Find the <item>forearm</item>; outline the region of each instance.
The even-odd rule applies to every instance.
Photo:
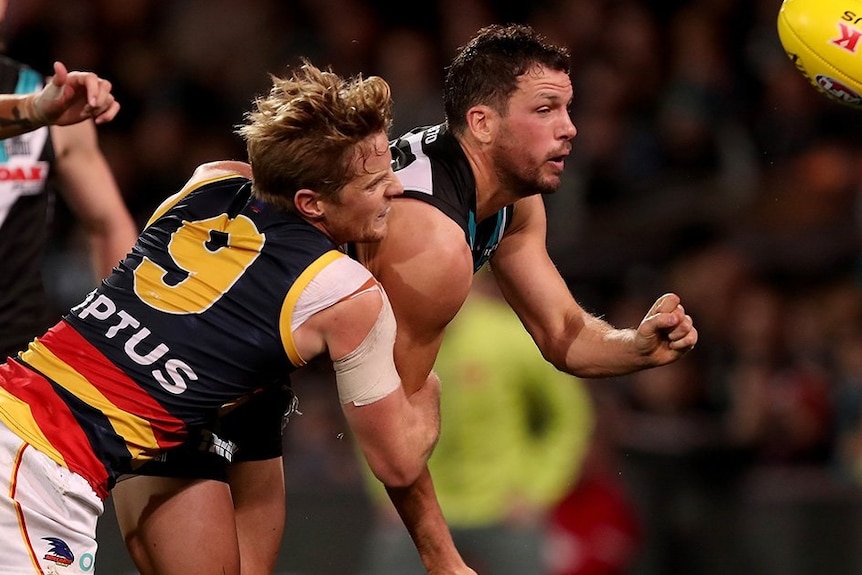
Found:
[[[0,139],[5,139],[17,136],[34,130],[40,127],[47,125],[47,121],[36,113],[34,94],[5,94],[0,96]]]
[[[572,375],[585,378],[608,377],[622,375],[647,367],[649,358],[642,355],[636,344],[636,329],[617,329],[601,319],[585,314],[584,322],[578,332],[562,339],[567,343],[561,350],[558,359],[552,361],[557,368]]]
[[[581,377],[600,377],[621,375],[642,369],[661,366],[678,360],[695,346],[698,336],[691,317],[686,313],[677,294],[666,293],[656,300],[636,329],[616,329],[606,322],[584,312],[578,322],[580,327],[572,338],[560,338],[571,343],[566,346],[565,361],[560,369]]]
[[[397,488],[387,487],[387,492],[409,533],[428,573],[434,575],[474,574],[473,570],[466,565],[457,550],[436,497],[431,476],[427,468],[411,486]]]
[[[440,383],[436,375],[431,374],[419,390],[408,397],[400,387],[382,399],[363,406],[355,406],[350,402],[342,404],[342,408],[367,462],[375,477],[388,487],[393,488],[403,487],[415,483],[422,473],[427,473],[427,462],[439,437],[440,425]]]

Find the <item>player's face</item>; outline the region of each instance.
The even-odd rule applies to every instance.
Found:
[[[356,175],[341,191],[337,198],[323,200],[327,230],[337,243],[379,241],[384,237],[387,227],[387,220],[392,198],[403,193],[403,187],[391,168],[391,155],[387,138],[385,132],[380,132],[360,144],[354,157],[352,169]]]
[[[571,149],[571,142],[577,131],[569,115],[568,108],[571,104],[573,91],[569,75],[563,72],[536,67],[520,77],[518,88],[510,98],[507,116],[502,119],[500,129],[495,142],[494,157],[497,170],[503,180],[518,196],[526,196],[538,193],[553,193],[559,186],[565,160]]]

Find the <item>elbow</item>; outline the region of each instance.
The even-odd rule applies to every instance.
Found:
[[[544,356],[547,361],[552,365],[559,371],[567,373],[571,373],[571,369],[566,360],[565,355],[549,355]]]
[[[544,359],[558,370],[567,373],[571,373],[571,367],[568,362],[568,345],[555,345],[551,342],[546,341],[536,342]]]
[[[541,331],[533,335],[534,339],[544,359],[560,371],[566,373],[577,376],[586,376],[583,370],[588,369],[590,360],[589,355],[584,347],[584,341],[588,336],[585,321],[582,314],[573,314],[560,328],[548,331]],[[576,351],[577,347],[581,351]]]
[[[409,448],[403,448],[398,456],[390,453],[387,457],[368,458],[368,462],[371,470],[377,478],[387,487],[396,488],[407,487],[415,483],[427,468],[427,463],[436,443],[437,434],[430,434],[425,436],[421,447],[414,444]]]
[[[423,472],[427,463],[425,459],[418,459],[408,462],[401,462],[396,465],[378,465],[372,466],[372,471],[377,479],[384,485],[389,488],[402,488],[407,487],[415,483]]]

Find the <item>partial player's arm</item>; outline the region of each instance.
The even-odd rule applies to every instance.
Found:
[[[636,329],[616,329],[605,321],[588,313],[576,302],[549,256],[546,247],[546,217],[541,196],[533,196],[517,202],[513,222],[492,260],[492,268],[504,295],[538,345],[544,356],[560,370],[583,377],[597,377],[618,375],[645,368],[667,364],[678,359],[695,345],[698,335],[691,318],[686,314],[676,294],[663,294],[653,305]]]
[[[93,73],[75,71],[70,73],[61,62],[54,62],[54,74],[46,86],[39,92],[31,94],[8,94],[0,95],[0,139],[13,137],[47,125],[69,125],[91,119],[100,124],[112,120],[118,112],[120,107],[111,92],[111,83]]]
[[[125,204],[121,193],[106,160],[99,147],[96,131],[92,122],[88,121],[66,126],[51,127],[56,153],[56,169],[62,183],[61,191],[69,206],[85,227],[90,243],[94,272],[97,278],[106,277],[117,263],[124,258],[137,239],[138,229]]]
[[[433,368],[445,332],[445,328],[461,307],[469,292],[472,281],[472,257],[464,239],[464,232],[455,222],[434,207],[424,202],[405,198],[397,198],[392,205],[387,236],[378,244],[358,247],[358,258],[385,287],[397,320],[397,335],[395,347],[395,359],[403,384],[409,393],[422,383]],[[422,230],[416,230],[415,222],[422,222]]]
[[[373,473],[384,485],[397,487],[412,484],[424,469],[439,435],[439,380],[432,373],[418,390],[408,396],[401,384],[393,359],[393,348],[395,337],[395,320],[385,295],[378,289],[372,289],[342,301],[315,314],[293,333],[297,350],[302,357],[313,357],[327,350],[333,361],[339,395],[346,419]]]
[[[34,108],[36,94],[1,94],[0,99],[0,139],[6,139],[26,133],[47,125],[46,121],[40,119],[38,113]]]
[[[393,203],[387,237],[378,245],[360,247],[359,258],[385,286],[397,318],[397,337],[395,347],[395,360],[405,388],[411,390],[421,383],[433,367],[446,327],[465,301],[472,282],[472,258],[464,239],[464,231],[436,208],[425,203],[405,198],[397,198]],[[409,532],[429,574],[475,575],[459,555],[437,500],[431,476],[426,467],[422,474],[413,484],[402,487],[387,487],[387,492]],[[422,230],[417,231],[414,224],[417,220],[423,222]]]

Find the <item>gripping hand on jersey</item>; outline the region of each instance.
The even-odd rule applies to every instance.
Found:
[[[119,111],[120,106],[111,92],[112,86],[110,82],[91,72],[72,71],[70,73],[62,62],[55,62],[53,75],[44,88],[30,99],[26,118],[39,124],[64,126],[77,123],[87,119],[92,119],[98,124],[105,123],[113,119]]]

